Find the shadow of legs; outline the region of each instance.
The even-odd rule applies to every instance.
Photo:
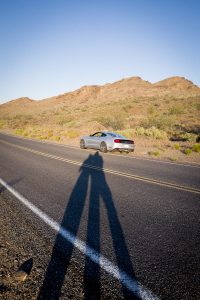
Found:
[[[93,249],[95,249],[99,254],[100,252],[100,215],[99,198],[98,189],[96,189],[95,185],[92,184],[91,189],[88,220],[87,235],[87,245],[88,245]],[[100,268],[99,264],[92,262],[90,258],[86,257],[85,266],[84,279],[85,299],[94,299],[92,300],[100,299]]]
[[[62,287],[71,257],[74,245],[66,240],[59,232],[56,238],[51,257],[45,276],[45,278],[37,299],[54,300],[59,299]],[[81,173],[76,183],[72,192],[61,223],[61,228],[69,231],[76,236],[77,234],[86,198],[88,184],[89,170],[85,168],[81,168]],[[90,156],[89,157],[84,163],[88,163]]]
[[[109,222],[114,249],[119,269],[124,271],[132,278],[136,277],[135,276],[130,256],[128,250],[120,221],[118,217],[116,209],[114,205],[111,192],[106,180],[103,170],[97,172],[92,170],[90,174],[91,178],[91,189],[89,211],[88,221],[87,236],[87,245],[94,249],[100,254],[100,199],[102,198],[107,211],[107,214]],[[98,265],[94,263],[88,258],[86,258],[85,271],[84,275],[85,289],[85,299],[100,299],[100,268],[98,263]],[[124,299],[139,299],[123,285],[123,289]],[[101,168],[103,167],[103,159],[97,152],[93,157],[94,162],[95,160],[95,165]]]
[[[104,187],[102,190],[102,194],[103,200],[107,210],[108,218],[112,237],[114,250],[115,252],[116,257],[118,266],[119,269],[125,271],[131,278],[135,278],[135,275],[130,256],[128,250],[123,232],[123,230],[118,217],[116,209],[113,202],[111,193],[109,188],[106,182],[105,181]],[[130,292],[123,284],[122,288],[123,288],[124,299],[139,299],[138,297],[134,296],[132,292]]]

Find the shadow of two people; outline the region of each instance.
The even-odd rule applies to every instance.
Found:
[[[98,253],[100,259],[100,202],[102,200],[106,209],[117,263],[119,269],[124,271],[132,278],[135,276],[131,260],[125,240],[122,227],[119,220],[110,189],[107,183],[103,169],[103,157],[97,152],[93,155],[89,155],[80,168],[80,175],[77,180],[68,201],[60,227],[69,230],[75,236],[77,236],[78,231],[86,199],[89,182],[90,179],[90,189],[89,206],[86,244],[92,248]],[[61,290],[70,261],[74,246],[58,232],[55,241],[50,261],[47,268],[44,280],[37,299],[59,299],[61,294]],[[100,282],[100,264],[91,260],[87,255],[85,259],[84,280],[84,295],[85,299],[101,299]],[[124,299],[137,299],[132,293],[122,286],[123,290]],[[98,170],[93,169],[91,166],[98,167]]]

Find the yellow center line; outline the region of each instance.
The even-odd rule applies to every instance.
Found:
[[[190,192],[200,194],[200,190],[199,189],[187,186],[180,185],[172,183],[149,178],[128,173],[117,171],[110,169],[103,168],[88,164],[85,164],[81,162],[68,159],[50,154],[32,149],[27,147],[17,145],[9,142],[3,141],[1,140],[0,142],[25,151],[29,152],[45,157],[56,160],[75,165],[80,166],[87,168],[92,169],[99,171],[103,171],[103,172],[116,175],[133,179],[153,184],[167,187]]]

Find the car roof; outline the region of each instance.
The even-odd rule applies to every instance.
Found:
[[[103,133],[113,135],[117,137],[126,138],[124,136],[115,132],[105,131],[103,131]]]
[[[103,131],[103,133],[110,134],[115,134],[116,135],[118,133],[107,131]]]

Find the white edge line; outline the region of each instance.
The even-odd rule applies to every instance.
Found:
[[[144,287],[136,280],[132,278],[128,275],[122,270],[121,270],[106,258],[102,255],[90,247],[84,242],[79,239],[69,231],[61,226],[55,221],[45,213],[29,201],[23,196],[8,184],[0,177],[0,183],[13,195],[24,205],[29,209],[43,221],[55,231],[58,233],[69,242],[74,245],[77,249],[85,255],[89,257],[92,261],[100,265],[100,267],[117,279],[132,292],[142,300],[158,300],[160,299],[151,292],[151,291]]]
[[[181,162],[179,163],[162,160],[158,160],[144,157],[136,156],[127,156],[119,154],[109,153],[101,153],[104,155],[110,155],[116,157],[121,157],[127,159],[133,159],[147,161],[153,162],[157,163],[174,165],[183,167],[200,168],[200,164],[196,163],[188,162]],[[1,134],[6,135],[20,139],[28,141],[32,141],[44,144],[48,144],[62,147],[75,149],[80,150],[80,148],[76,146],[68,145],[60,143],[58,143],[50,141],[43,141],[35,139],[27,138],[12,134],[7,133],[0,131]],[[95,151],[99,149],[94,149],[90,148],[92,149],[81,149],[81,151],[85,151],[90,152],[90,150],[94,150]]]

